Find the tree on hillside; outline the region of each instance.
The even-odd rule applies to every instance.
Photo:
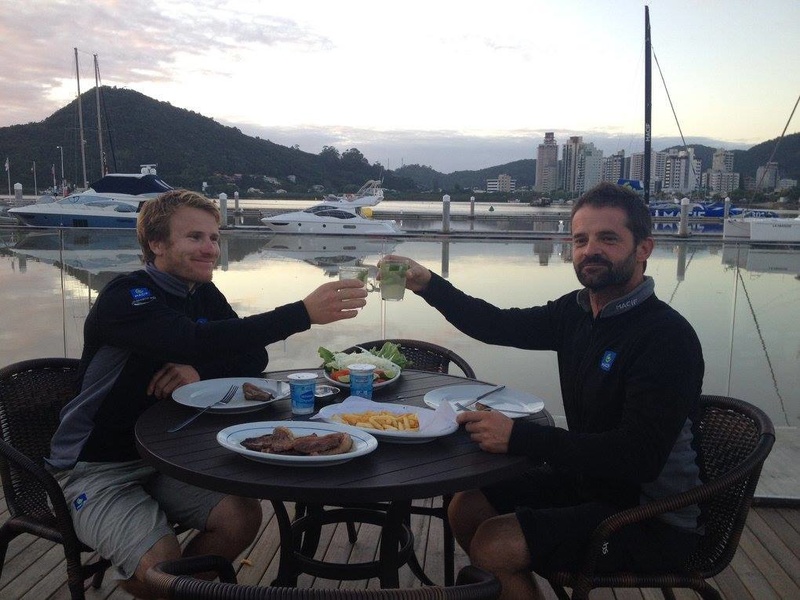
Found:
[[[362,167],[369,166],[369,162],[359,150],[355,148],[348,149],[341,156],[341,161],[343,168],[350,169],[358,169]]]

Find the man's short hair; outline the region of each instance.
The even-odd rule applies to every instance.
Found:
[[[153,199],[145,202],[137,218],[137,237],[144,256],[145,263],[155,261],[155,255],[150,247],[150,242],[167,241],[170,236],[170,221],[173,214],[180,208],[184,207],[195,208],[206,211],[213,216],[218,224],[220,223],[220,212],[214,203],[205,197],[189,190],[175,189],[164,193]]]
[[[632,233],[636,244],[645,239],[652,237],[652,219],[648,207],[644,203],[641,197],[632,189],[608,182],[601,182],[583,194],[573,205],[571,213],[571,220],[579,209],[585,206],[590,206],[598,208],[607,207],[620,208],[626,213],[627,219],[626,226]]]

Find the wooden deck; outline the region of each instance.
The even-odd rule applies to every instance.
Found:
[[[800,598],[800,505],[789,507],[756,506],[751,512],[736,555],[730,567],[715,578],[714,582],[725,598],[754,600]],[[0,598],[37,600],[70,598],[66,586],[65,565],[60,546],[23,534],[14,540],[8,552],[0,581]],[[236,564],[240,583],[268,585],[276,575],[278,562],[278,531],[271,504],[264,501],[264,518],[257,540]],[[337,562],[358,562],[375,559],[378,529],[370,525],[360,525],[357,544],[349,544],[344,526],[325,527],[318,557]],[[411,519],[417,553],[427,573],[437,583],[443,582],[441,521],[416,516]],[[298,584],[302,587],[324,588],[337,587],[356,589],[377,586],[377,581],[337,581],[301,576]],[[592,598],[647,599],[662,597],[657,590],[598,590],[592,593]],[[87,599],[131,599],[130,595],[118,588],[108,574],[101,589],[87,591]],[[411,587],[419,585],[407,567],[401,569],[401,587]],[[457,569],[468,563],[465,554],[457,549],[456,562]],[[687,590],[676,590],[677,598],[699,598],[696,594]],[[8,517],[4,499],[0,497],[0,523]],[[556,598],[545,582],[542,586],[547,598]]]

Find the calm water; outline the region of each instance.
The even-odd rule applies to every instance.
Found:
[[[704,392],[737,396],[761,406],[779,426],[798,426],[800,416],[800,249],[762,249],[694,238],[686,241],[659,240],[647,272],[656,280],[656,293],[687,317],[701,337],[707,365]],[[443,274],[459,288],[503,307],[528,306],[542,303],[577,287],[567,241],[480,242],[421,239],[386,240],[367,238],[283,236],[241,231],[224,234],[223,258],[214,278],[241,317],[303,298],[316,286],[337,277],[338,267],[344,264],[374,265],[383,254],[393,252],[409,256]],[[140,267],[134,232],[73,231],[27,232],[21,229],[0,229],[0,365],[38,356],[80,356],[84,319],[99,290],[116,274]],[[357,319],[314,328],[269,347],[271,369],[318,365],[317,347],[343,348],[358,342],[385,337],[419,338],[450,347],[468,360],[480,378],[541,395],[552,414],[563,415],[554,354],[488,346],[460,334],[423,301],[410,293],[403,302],[383,303],[375,292]]]

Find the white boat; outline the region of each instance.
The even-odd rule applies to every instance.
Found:
[[[265,217],[260,220],[268,230],[280,233],[325,234],[385,234],[390,235],[402,232],[394,220],[368,219],[356,213],[354,209],[349,209],[337,204],[321,203],[300,211],[294,211]]]
[[[157,176],[153,165],[143,165],[139,174],[108,174],[90,186],[87,190],[69,195],[62,199],[38,203],[10,209],[7,212],[24,225],[43,227],[89,227],[112,228],[135,228],[138,213],[143,203],[173,188]]]
[[[792,243],[800,243],[800,216],[793,218],[730,218],[725,220],[723,227],[723,240],[746,240],[754,243],[765,242]]]
[[[383,189],[379,180],[368,180],[356,193],[340,195],[329,194],[324,199],[325,204],[339,204],[351,207],[358,207],[375,206],[383,200]]]

